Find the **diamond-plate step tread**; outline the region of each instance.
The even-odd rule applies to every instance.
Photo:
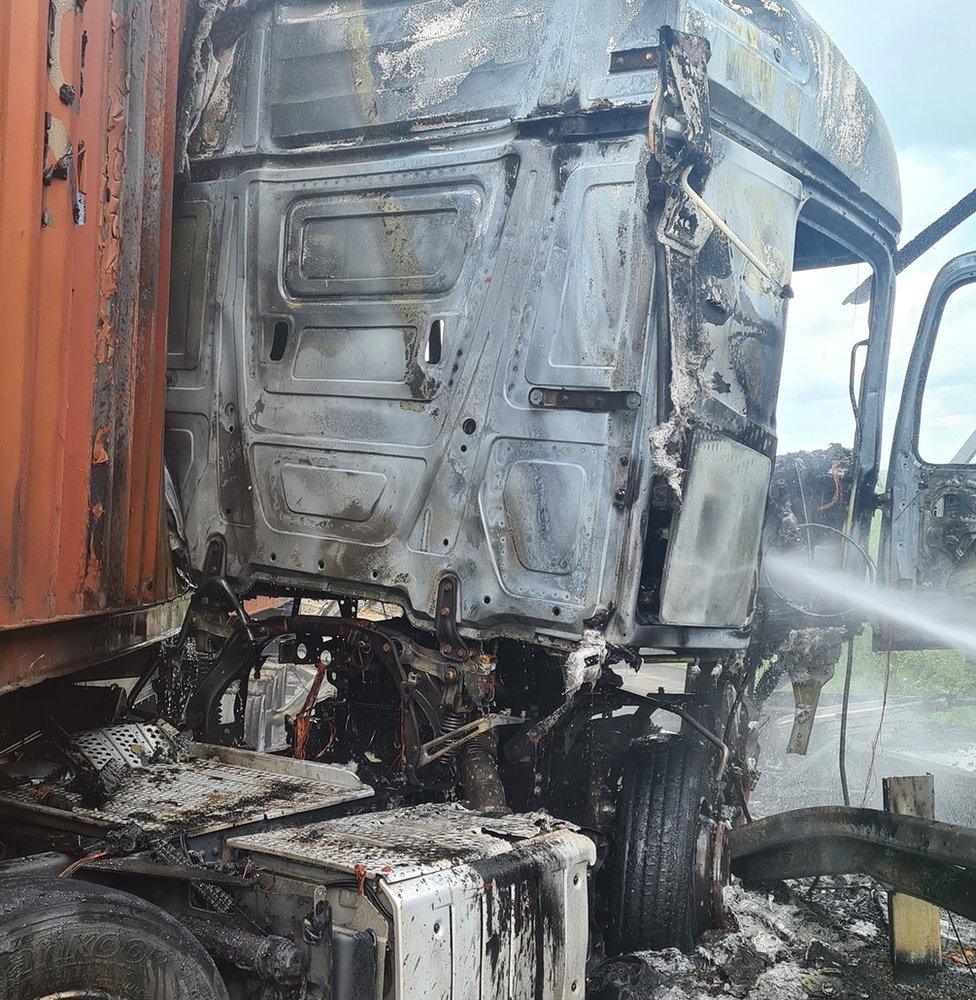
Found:
[[[73,737],[74,747],[98,769],[111,762],[134,768],[142,767],[153,760],[154,755],[164,760],[175,756],[169,741],[164,738],[159,728],[155,724],[129,723],[111,726],[80,733]]]
[[[475,813],[456,804],[429,804],[408,808],[343,817],[311,825],[262,832],[228,839],[229,846],[256,854],[274,856],[352,873],[362,864],[368,877],[378,876],[391,883],[482,860],[511,851],[514,846],[575,828],[544,813],[493,815]]]
[[[136,822],[146,833],[199,835],[257,821],[321,810],[371,795],[373,791],[348,772],[337,768],[225,748],[196,745],[192,749],[196,757],[180,762],[145,765],[127,772],[121,787],[100,810],[84,805],[77,793],[58,786],[38,800],[38,788],[29,786],[0,792],[0,805],[5,801],[51,814],[61,813],[75,820],[90,820],[102,827]]]

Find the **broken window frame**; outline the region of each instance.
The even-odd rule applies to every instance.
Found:
[[[887,368],[889,359],[896,276],[893,259],[893,243],[885,238],[883,228],[854,216],[848,203],[817,191],[810,191],[797,221],[850,253],[849,259],[831,259],[823,264],[864,262],[872,269],[872,286],[868,316],[868,338],[861,376],[857,383],[855,425],[852,461],[853,491],[850,522],[854,539],[860,541],[868,537],[871,518],[876,507],[876,488],[879,476]]]
[[[896,426],[896,435],[904,434],[904,448],[920,466],[935,469],[957,469],[972,473],[974,462],[936,461],[922,456],[920,446],[924,400],[932,363],[939,344],[946,307],[955,294],[966,287],[976,287],[976,253],[967,253],[954,258],[934,279],[924,307],[903,386],[900,412]],[[901,408],[906,410],[903,418]]]
[[[927,534],[926,513],[934,497],[951,486],[971,493],[976,487],[976,467],[970,464],[928,462],[919,454],[918,441],[922,404],[929,365],[937,343],[944,307],[952,295],[963,286],[976,282],[976,252],[969,252],[949,261],[934,280],[924,307],[903,384],[898,414],[894,430],[884,504],[879,567],[882,581],[904,593],[926,591],[936,579],[949,595],[964,597],[963,606],[972,600],[968,594],[956,594],[943,569],[937,566],[923,548],[922,537]],[[941,648],[938,643],[893,629],[884,635],[885,646],[895,650]]]

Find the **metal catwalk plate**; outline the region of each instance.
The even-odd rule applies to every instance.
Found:
[[[369,877],[380,877],[390,884],[462,865],[467,865],[511,851],[514,847],[559,831],[572,830],[571,826],[543,813],[502,815],[495,817],[473,812],[455,804],[430,804],[410,808],[344,817],[309,826],[262,832],[229,839],[228,845],[257,854],[268,855],[351,873],[361,864]]]
[[[78,734],[74,738],[75,747],[96,767],[100,768],[110,762],[133,768],[145,766],[154,758],[158,758],[157,762],[165,762],[167,758],[171,761],[175,756],[174,749],[155,724],[127,723],[92,730]]]
[[[46,816],[54,823],[59,818],[106,827],[135,822],[148,833],[195,836],[254,822],[316,811],[371,795],[372,789],[358,781],[351,772],[332,767],[225,748],[196,745],[191,748],[194,758],[185,761],[150,765],[129,771],[121,787],[100,810],[83,805],[80,795],[57,785],[38,801],[38,787],[24,787],[0,793],[0,808],[5,803]]]

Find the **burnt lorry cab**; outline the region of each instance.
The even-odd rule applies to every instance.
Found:
[[[720,651],[746,645],[766,490],[775,448],[775,408],[792,269],[859,257],[881,272],[871,369],[884,365],[887,272],[901,208],[894,153],[879,113],[854,73],[803,11],[777,3],[477,3],[343,5],[278,2],[208,40],[215,66],[189,147],[191,180],[178,197],[170,334],[167,456],[181,493],[190,561],[199,570],[214,539],[225,549],[224,573],[240,590],[283,589],[395,602],[420,629],[435,629],[445,573],[460,581],[452,620],[464,639],[575,644],[593,621],[613,644]],[[863,402],[862,437],[876,437],[880,397]],[[684,189],[683,181],[725,221],[718,228]],[[669,42],[661,24],[697,37]],[[748,245],[759,267],[729,240],[728,231]]]
[[[863,259],[874,271],[871,323],[861,383],[852,521],[865,524],[873,507],[900,197],[892,142],[870,95],[818,26],[789,0],[431,0],[421,3],[302,0],[199,0],[186,9],[175,120],[177,171],[166,384],[166,495],[175,573],[193,592],[181,630],[132,658],[5,697],[0,725],[0,829],[19,856],[44,848],[78,855],[90,881],[125,887],[176,916],[179,955],[219,987],[193,996],[294,996],[411,998],[482,982],[482,995],[570,999],[603,953],[672,946],[688,948],[720,915],[726,832],[744,813],[753,778],[754,661],[744,655],[756,613],[759,553],[776,445],[776,405],[794,270]],[[0,945],[49,901],[103,918],[106,901],[20,886],[0,907]],[[650,694],[623,679],[654,659],[687,665],[683,690]],[[127,677],[126,688],[77,682]],[[76,987],[42,983],[30,997]],[[257,740],[280,723],[281,743]]]
[[[331,689],[288,732],[293,753],[334,761],[361,760],[366,778],[398,799],[462,796],[481,807],[549,808],[586,826],[600,845],[610,947],[687,944],[711,910],[690,872],[720,873],[721,826],[739,809],[753,777],[746,750],[751,661],[742,659],[755,609],[760,542],[776,445],[775,413],[793,270],[863,260],[874,272],[871,325],[861,384],[854,503],[858,524],[869,516],[877,471],[900,196],[895,152],[880,113],[855,73],[801,7],[773,0],[579,3],[544,0],[353,4],[279,0],[190,21],[180,115],[185,173],[175,209],[165,455],[179,494],[180,559],[201,585],[184,637],[194,633],[192,663],[177,649],[153,680],[157,701],[210,740],[242,738],[248,677],[275,639],[278,660],[326,667]],[[642,655],[688,661],[685,693],[652,699],[623,691],[612,665],[640,665]],[[635,865],[649,867],[654,810],[663,810],[686,893],[669,894],[667,865],[634,893]],[[262,594],[294,598],[294,615],[249,622],[238,598]],[[662,739],[650,715],[661,706],[681,718],[682,736]],[[337,600],[335,616],[301,614],[303,597]]]

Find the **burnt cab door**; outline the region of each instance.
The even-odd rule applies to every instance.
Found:
[[[907,371],[892,446],[881,538],[881,576],[891,587],[911,595],[911,608],[923,613],[927,601],[939,609],[944,619],[947,609],[956,609],[953,616],[972,621],[976,615],[976,253],[970,252],[951,261],[938,273],[927,299]],[[943,645],[936,634],[910,634],[896,628],[890,636],[891,649],[932,648]]]

